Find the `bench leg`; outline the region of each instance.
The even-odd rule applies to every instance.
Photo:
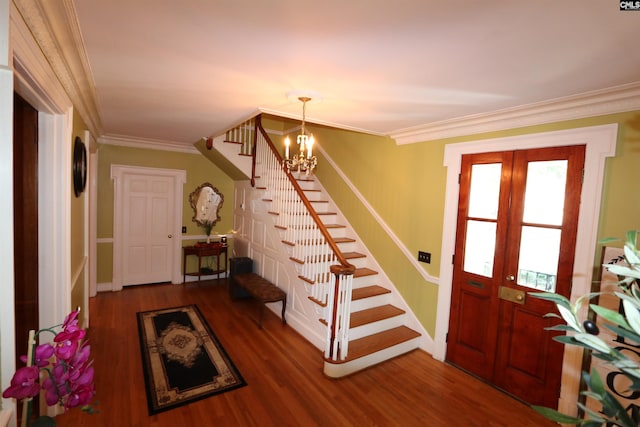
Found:
[[[263,302],[260,303],[259,321],[259,329],[263,329],[262,324],[264,311],[265,303]]]
[[[285,296],[282,301],[282,323],[285,324],[286,324],[285,314],[286,306],[286,296]]]

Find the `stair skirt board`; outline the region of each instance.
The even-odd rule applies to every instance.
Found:
[[[342,363],[335,363],[325,360],[323,372],[327,377],[334,378],[340,378],[357,372],[367,368],[386,361],[419,348],[419,337],[409,340],[359,358]]]

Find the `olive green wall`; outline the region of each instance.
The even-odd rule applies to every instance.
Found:
[[[616,157],[607,160],[600,224],[598,233],[600,237],[623,236],[626,229],[640,229],[640,194],[633,184],[640,182],[640,111],[632,112],[475,135],[403,145],[396,145],[392,139],[308,125],[316,140],[413,255],[422,250],[432,253],[431,264],[423,264],[426,272],[435,277],[439,276],[443,224],[446,169],[443,165],[444,148],[448,144],[614,123],[620,125]],[[437,304],[437,285],[424,280],[394,244],[316,149],[319,160],[316,175],[405,299],[428,332],[434,335]],[[594,269],[600,258],[597,250]]]
[[[423,264],[425,271],[436,279],[439,275],[444,207],[446,169],[443,165],[444,149],[447,144],[614,123],[620,125],[616,157],[607,161],[599,231],[598,236],[623,236],[626,230],[640,228],[640,194],[632,185],[640,181],[640,112],[625,113],[496,132],[403,145],[397,145],[392,139],[312,125],[308,126],[317,141],[411,253],[417,255],[418,249],[432,253],[431,264]],[[410,306],[427,331],[433,335],[435,331],[438,285],[425,280],[387,235],[320,153],[316,150],[319,160],[316,175],[360,237]],[[191,220],[191,212],[187,199],[190,192],[203,182],[209,181],[225,195],[220,224],[215,227],[216,231],[227,232],[232,228],[233,181],[200,154],[187,154],[102,145],[99,152],[98,189],[98,238],[112,238],[113,187],[110,177],[111,163],[187,170],[183,222],[188,228],[188,235],[201,235],[202,231]],[[111,282],[112,249],[110,241],[98,245],[98,283]],[[281,143],[284,131],[292,127],[292,122],[268,120],[263,127],[274,130],[270,135],[277,147]],[[594,263],[594,269],[599,259],[599,250]]]
[[[190,193],[205,182],[209,182],[222,193],[224,200],[220,213],[220,221],[214,226],[214,231],[221,234],[230,232],[233,226],[233,181],[216,166],[199,153],[188,153],[124,147],[104,144],[100,144],[98,151],[98,210],[97,229],[98,245],[97,280],[98,284],[111,282],[113,259],[112,255],[113,221],[113,182],[110,177],[112,164],[182,170],[186,171],[187,181],[183,188],[183,204],[182,225],[187,227],[187,233],[182,235],[184,246],[195,243],[196,236],[204,236],[204,230],[192,221],[193,212],[188,199]]]
[[[85,276],[84,272],[87,267],[85,260],[85,201],[88,196],[86,190],[76,198],[73,187],[73,179],[71,179],[71,204],[70,215],[71,219],[70,242],[70,258],[72,278],[77,276],[77,280],[72,285],[73,287],[71,295],[71,308],[84,307],[85,295]],[[72,135],[70,143],[71,146],[70,155],[73,156],[73,149],[75,138],[80,137],[86,143],[85,138],[86,124],[78,113],[74,108],[73,118]],[[79,317],[80,324],[84,323],[84,310],[81,310]]]

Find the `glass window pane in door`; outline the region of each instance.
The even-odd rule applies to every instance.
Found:
[[[560,244],[561,230],[538,227],[526,226],[522,228],[519,259],[517,284],[523,286],[549,292],[555,292],[558,264]]]
[[[468,216],[477,218],[496,219],[497,217],[502,163],[496,163],[494,164],[476,164],[471,167],[471,178],[469,196],[469,211]]]
[[[467,230],[465,244],[465,257],[463,267],[464,271],[488,277],[492,277],[494,255],[496,239],[496,222],[489,222],[469,220],[467,223]]]
[[[550,161],[529,162],[528,166],[524,203],[524,213],[523,222],[530,223],[553,225],[561,225],[563,216],[568,160],[556,160]]]

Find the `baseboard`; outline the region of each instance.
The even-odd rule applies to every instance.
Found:
[[[96,286],[96,291],[99,292],[109,292],[113,290],[113,285],[111,282],[107,282],[105,283],[97,283]]]

